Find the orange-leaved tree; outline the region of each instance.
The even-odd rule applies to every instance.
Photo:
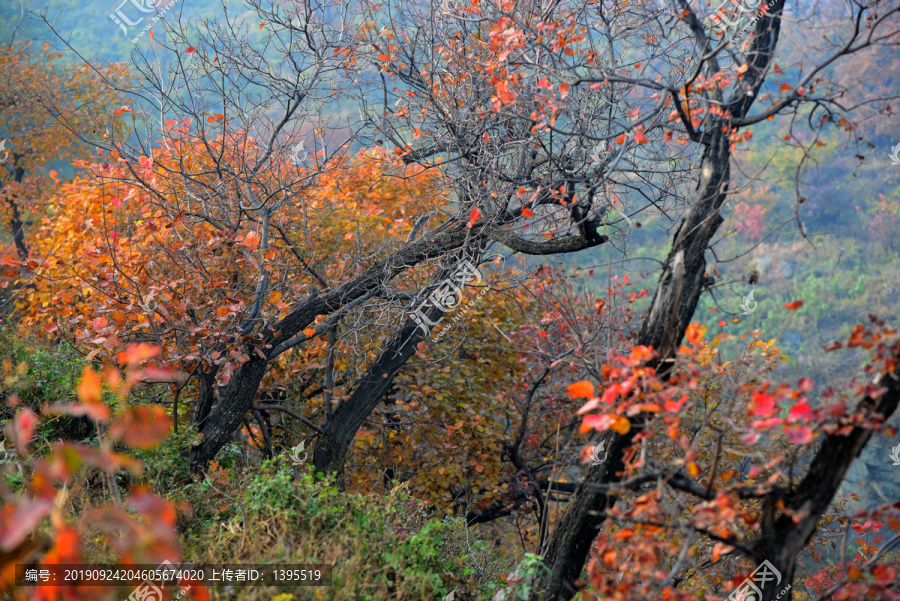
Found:
[[[255,141],[231,138],[206,141],[189,137],[187,124],[172,124],[169,137],[150,157],[143,157],[132,167],[114,152],[109,163],[81,163],[82,171],[53,198],[54,216],[44,220],[32,252],[39,263],[19,304],[22,327],[40,327],[53,336],[67,338],[91,357],[112,357],[126,345],[139,340],[160,346],[166,362],[193,375],[198,387],[193,420],[202,432],[218,392],[229,384],[235,372],[253,356],[272,365],[267,385],[272,386],[316,361],[323,346],[313,339],[335,324],[319,314],[291,337],[270,327],[288,316],[298,300],[346,282],[350,275],[401,241],[413,215],[441,195],[434,175],[384,157],[378,150],[328,162],[315,177],[284,160],[268,181],[260,175],[251,192],[263,197],[268,185],[283,196],[265,200],[278,208],[262,220],[246,213],[239,181],[230,189],[218,184],[216,196],[197,199],[190,185],[178,185],[167,175],[175,168],[198,174],[215,173],[205,150],[215,146],[217,161],[237,161],[236,148],[245,159]],[[321,369],[306,370],[306,376],[321,378]],[[291,178],[300,183],[286,189],[282,183]],[[358,318],[374,318],[371,311],[358,313]]]
[[[116,64],[92,66],[67,61],[46,42],[37,50],[31,42],[0,45],[0,175],[0,209],[17,257],[21,260],[28,259],[30,235],[25,226],[41,219],[45,210],[43,199],[56,185],[53,167],[78,158],[86,158],[91,149],[86,140],[103,138],[102,132],[122,132],[122,124],[112,120],[107,108],[120,100],[120,95],[109,86],[123,83],[129,77],[125,64]],[[6,265],[10,272],[14,266]]]

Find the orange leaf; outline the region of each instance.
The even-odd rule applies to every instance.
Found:
[[[649,141],[643,133],[643,132],[638,131],[635,135],[635,141],[640,144],[645,144],[649,142]]]
[[[685,333],[685,337],[689,343],[698,348],[706,332],[706,327],[697,323],[691,323],[688,327]]]
[[[622,416],[615,416],[615,420],[610,426],[611,429],[623,435],[628,433],[630,429],[630,423],[628,419]]]
[[[107,421],[110,416],[109,408],[104,403],[73,403],[69,404],[57,404],[51,405],[45,409],[45,413],[59,415],[85,416],[94,422]]]
[[[304,335],[305,335],[309,338],[315,336],[316,332],[316,330],[312,328],[307,328],[303,330]]]
[[[531,218],[534,214],[532,210],[526,207],[522,209],[522,215],[527,218]]]
[[[566,389],[567,394],[572,398],[591,398],[595,396],[595,390],[593,384],[588,381],[578,381],[567,386]]]
[[[101,393],[102,385],[99,376],[89,366],[85,366],[83,370],[82,377],[77,390],[77,397],[84,403],[101,403]]]
[[[479,209],[477,207],[472,209],[469,216],[470,218],[467,224],[467,227],[470,228],[480,219],[483,217]]]
[[[156,356],[161,352],[160,347],[145,343],[129,344],[126,350],[118,354],[117,358],[119,363],[133,366]]]
[[[621,145],[625,143],[626,135],[627,134],[623,133],[615,140],[617,144]]]

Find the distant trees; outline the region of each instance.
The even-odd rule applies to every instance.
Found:
[[[37,51],[30,42],[3,45],[0,49],[0,141],[4,142],[0,155],[0,204],[17,259],[24,261],[28,258],[26,223],[40,218],[45,210],[39,198],[53,185],[51,169],[56,163],[87,156],[88,145],[81,141],[110,131],[111,122],[107,109],[119,98],[109,87],[99,85],[102,80],[121,83],[128,73],[124,64],[95,66],[67,63],[59,60],[63,55],[46,43]]]

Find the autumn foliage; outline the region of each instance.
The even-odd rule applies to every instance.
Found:
[[[325,165],[325,174],[311,184],[304,179],[298,184],[296,195],[288,191],[269,201],[283,206],[271,224],[272,231],[263,231],[259,222],[244,215],[238,202],[224,189],[214,198],[198,199],[166,174],[177,164],[200,173],[206,170],[198,138],[190,138],[187,124],[171,124],[170,139],[151,157],[129,164],[114,154],[109,161],[79,164],[83,170],[73,182],[62,187],[52,200],[54,215],[44,221],[30,260],[20,266],[34,284],[21,296],[22,328],[40,328],[52,336],[68,339],[87,351],[89,359],[112,357],[133,340],[149,340],[161,346],[164,360],[187,371],[217,366],[219,384],[227,384],[234,369],[248,360],[241,324],[252,314],[254,319],[270,323],[287,314],[293,300],[308,295],[320,286],[319,280],[342,281],[359,266],[353,255],[363,263],[410,228],[410,215],[438,193],[435,177],[393,164],[376,151]],[[240,144],[242,153],[254,142],[244,139],[218,140],[216,149],[226,155]],[[257,306],[254,291],[260,273],[268,279],[268,290]],[[290,169],[295,177],[305,177],[285,161],[282,173],[272,173],[273,183]],[[262,183],[257,194],[266,194]]]

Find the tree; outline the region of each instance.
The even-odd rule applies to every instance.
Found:
[[[846,24],[809,63],[779,67],[785,2],[776,0],[744,27],[724,37],[702,17],[733,24],[741,7],[705,11],[679,1],[674,13],[648,6],[484,3],[361,7],[340,13],[340,23],[307,7],[251,2],[262,22],[255,47],[233,22],[205,24],[197,34],[172,27],[161,47],[170,58],[174,88],[145,64],[147,91],[189,131],[182,134],[200,154],[199,167],[172,159],[151,183],[140,170],[153,167],[152,145],[107,144],[123,161],[130,183],[152,196],[175,192],[168,202],[179,205],[179,194],[203,209],[193,217],[229,235],[249,220],[263,242],[277,237],[274,223],[296,197],[346,162],[326,151],[305,170],[286,169],[286,133],[301,120],[323,124],[315,114],[326,100],[350,99],[358,106],[361,120],[341,125],[342,139],[381,149],[421,173],[441,173],[445,198],[425,206],[383,245],[368,255],[358,252],[341,263],[336,282],[301,274],[307,284],[282,314],[263,317],[260,308],[273,280],[259,262],[239,279],[248,299],[220,352],[235,352],[235,367],[226,384],[201,386],[196,405],[203,438],[194,455],[199,466],[212,458],[253,407],[253,399],[278,356],[314,338],[328,336],[320,393],[327,401],[313,460],[319,471],[339,470],[359,429],[429,333],[421,324],[439,325],[445,311],[421,301],[433,292],[444,293],[464,260],[477,267],[494,247],[536,256],[579,251],[618,241],[645,222],[672,232],[650,308],[630,348],[601,364],[599,383],[643,369],[651,392],[667,391],[682,344],[700,298],[718,280],[706,257],[722,224],[733,182],[732,161],[736,148],[751,141],[750,128],[780,116],[808,123],[812,131],[835,126],[853,128],[829,71],[844,57],[895,43],[897,7],[880,3],[827,8]],[[615,417],[594,416],[586,423],[602,427],[607,459],[588,467],[542,553],[549,570],[535,582],[533,598],[570,599],[635,444],[654,434],[654,412],[642,403]],[[376,349],[354,350],[367,363],[351,368],[342,399],[335,396],[338,331],[357,333],[375,315],[388,315],[391,331],[379,330]],[[769,537],[761,546],[780,553],[808,540],[804,530],[789,541]],[[792,575],[791,556],[779,555],[772,559]],[[769,516],[775,524],[785,515],[776,504]],[[882,374],[892,373],[888,351],[884,351]],[[316,149],[326,146],[324,131],[316,134]],[[854,439],[852,451],[867,440],[864,431]],[[883,105],[878,94],[865,103]],[[217,227],[219,213],[231,215]]]
[[[720,226],[731,179],[730,164],[735,147],[751,138],[746,128],[781,114],[810,118],[814,129],[838,120],[840,88],[828,84],[828,70],[843,57],[880,45],[890,45],[896,33],[896,7],[874,3],[842,13],[846,36],[818,54],[814,62],[786,73],[776,64],[785,2],[771,2],[732,42],[733,32],[724,38],[702,20],[702,12],[681,1],[674,14],[648,6],[608,10],[605,6],[556,4],[549,6],[474,3],[468,6],[450,4],[442,14],[422,13],[415,5],[373,14],[368,28],[373,57],[400,86],[384,85],[384,94],[397,102],[384,119],[380,108],[371,119],[372,126],[408,152],[407,159],[425,164],[431,157],[451,155],[450,164],[456,166],[460,202],[474,204],[486,220],[504,224],[505,215],[542,207],[548,230],[568,217],[588,236],[599,225],[610,227],[658,209],[677,224],[653,300],[635,343],[655,350],[650,364],[666,379],[702,292],[716,281],[707,268],[706,252]],[[549,570],[536,584],[533,599],[570,599],[610,499],[602,487],[618,480],[624,454],[643,430],[647,416],[639,413],[605,439],[610,459],[589,469],[561,519],[543,556]],[[695,171],[675,173],[697,183],[694,190],[669,185],[670,178],[652,167],[654,161],[667,162],[674,143],[697,147]],[[730,22],[740,13],[730,7],[725,10]],[[619,205],[627,216],[611,219]],[[755,103],[769,103],[753,113]]]
[[[158,46],[172,57],[171,75],[178,84],[168,86],[147,63],[135,66],[147,83],[143,94],[156,98],[166,113],[179,116],[158,124],[163,131],[177,126],[181,144],[188,144],[202,157],[191,163],[158,161],[147,136],[135,142],[111,139],[100,146],[122,165],[99,177],[126,178],[156,200],[168,194],[164,214],[172,221],[184,210],[183,218],[206,224],[224,237],[252,222],[264,253],[278,236],[279,214],[294,208],[297,197],[329,169],[342,169],[326,146],[327,132],[318,130],[313,147],[317,154],[307,171],[285,170],[288,155],[303,150],[296,133],[316,121],[312,113],[344,94],[327,79],[340,69],[356,69],[356,40],[344,25],[318,28],[327,15],[301,8],[251,3],[264,23],[259,48],[280,54],[280,60],[259,62],[260,53],[233,22],[208,23],[197,33],[186,34],[176,23]],[[507,215],[499,222],[478,217],[490,214],[487,203],[480,209],[468,200],[452,208],[435,203],[413,223],[405,242],[393,239],[370,256],[341,257],[341,279],[330,283],[308,272],[308,249],[292,241],[310,283],[305,287],[297,280],[283,283],[303,291],[282,315],[268,319],[260,313],[263,300],[273,291],[270,274],[258,262],[253,271],[252,297],[226,335],[238,338],[242,347],[216,350],[237,354],[239,366],[216,386],[202,381],[194,412],[203,437],[194,454],[197,466],[205,465],[241,424],[274,358],[336,326],[351,309],[366,311],[366,303],[392,301],[391,310],[398,313],[423,290],[391,290],[386,284],[416,266],[435,271],[435,281],[424,286],[430,290],[455,272],[456,264],[468,256],[477,266],[487,246],[497,241],[527,255],[569,252],[602,244],[606,240],[583,222],[573,235],[547,233],[549,240],[539,242],[514,236],[502,226],[522,221],[522,212]],[[383,397],[384,389],[426,335],[414,319],[405,319],[357,383],[353,393],[329,414],[314,455],[317,468],[329,471],[339,468],[359,425]],[[129,116],[146,116],[137,106],[117,109]],[[443,313],[433,306],[425,316],[432,323]],[[220,85],[232,78],[245,82],[246,87]],[[434,210],[444,211],[444,221],[435,227]],[[336,123],[328,123],[331,132],[341,129]],[[256,92],[265,89],[264,101]]]
[[[606,384],[601,399],[588,383],[572,388],[589,401],[578,412],[586,415],[583,428],[628,433],[629,415],[644,414],[650,416],[639,434],[641,452],[625,455],[623,481],[596,488],[622,499],[604,514],[617,524],[601,538],[588,571],[594,589],[601,594],[657,595],[676,599],[697,598],[723,563],[733,568],[733,557],[748,559],[768,572],[768,577],[753,582],[766,598],[789,598],[799,555],[821,525],[846,471],[874,431],[883,430],[898,401],[897,370],[900,347],[895,332],[878,321],[870,328],[858,325],[845,345],[873,350],[868,372],[875,375],[875,381],[846,390],[822,389],[822,405],[811,406],[815,383],[804,377],[796,385],[776,384],[754,373],[741,374],[750,363],[715,360],[714,345],[703,342],[703,327],[690,326],[674,372],[665,382],[646,364],[652,355],[636,351],[604,372]],[[876,541],[870,551],[864,543],[861,552],[871,560],[850,570],[856,574],[837,598],[877,598],[896,587],[896,566],[878,560],[882,554]],[[855,517],[887,522],[900,531],[897,508],[890,503]],[[737,590],[751,592],[743,573],[732,581]],[[768,355],[781,353],[769,344],[757,342]],[[883,547],[887,553],[900,539],[898,534]],[[730,364],[731,378],[709,377],[710,373],[726,374]]]

